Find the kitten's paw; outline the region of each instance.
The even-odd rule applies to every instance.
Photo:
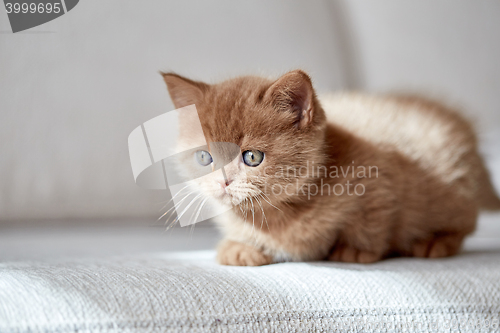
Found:
[[[220,244],[218,248],[217,259],[219,263],[224,265],[245,266],[257,266],[266,265],[272,263],[272,258],[264,254],[259,250],[251,246],[237,242],[226,240]]]
[[[451,233],[444,235],[435,237],[429,240],[416,242],[413,246],[412,251],[413,256],[417,257],[426,258],[437,258],[451,256],[456,254],[459,252],[464,236],[460,234]]]
[[[378,261],[382,259],[382,255],[375,253],[366,251],[362,251],[348,246],[336,246],[331,253],[328,260],[333,261],[345,262],[352,263],[372,263]]]

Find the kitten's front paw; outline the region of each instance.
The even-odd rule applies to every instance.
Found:
[[[458,253],[462,244],[464,236],[463,234],[453,233],[443,235],[439,236],[436,236],[426,241],[416,242],[413,246],[412,252],[413,256],[417,257],[426,258],[437,258],[450,256],[454,255]]]
[[[219,263],[224,265],[245,266],[258,266],[270,264],[272,262],[272,258],[264,254],[259,250],[251,246],[237,242],[226,240],[219,245],[218,250],[217,259]]]
[[[328,260],[333,261],[345,262],[352,263],[372,263],[378,261],[382,259],[382,255],[371,252],[366,251],[362,251],[352,247],[346,246],[336,246],[331,253]]]

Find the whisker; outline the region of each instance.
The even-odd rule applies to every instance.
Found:
[[[165,224],[167,224],[170,220],[176,211],[175,206],[175,205],[167,211],[157,220],[159,220],[169,212],[170,212],[165,220]],[[176,203],[179,205],[185,201],[190,195],[196,193],[196,191],[192,191],[188,193],[187,193],[185,197],[178,201],[180,202]]]
[[[175,209],[175,205],[172,207],[159,217],[157,220],[158,221],[162,218],[167,214],[173,210]],[[178,204],[182,203],[188,196],[195,192],[195,190],[191,190],[193,191],[188,192],[183,199],[180,200]],[[170,200],[173,200],[182,190],[175,194],[174,197]]]
[[[264,220],[265,214],[261,203],[258,197],[256,196],[255,198],[260,207],[262,214],[261,222],[261,226],[260,230],[262,231]]]
[[[199,209],[196,216],[195,217],[194,221],[197,221],[198,218],[201,213],[201,212],[203,208],[203,207],[207,201],[208,199],[209,198],[205,198],[201,203],[199,207]]]
[[[263,208],[262,204],[258,198],[257,196],[256,199],[257,200],[258,200],[260,206],[262,211],[263,216],[263,220],[265,220],[267,228],[268,228],[268,231],[270,231],[267,219],[265,215],[265,212]],[[262,194],[259,194],[259,197],[262,197]],[[262,229],[262,224],[261,226],[261,231]]]
[[[191,224],[196,223],[196,219],[192,220],[191,217],[192,219],[193,215],[195,215],[198,210],[198,209],[203,201],[202,199],[197,206],[195,208],[191,215],[189,220],[189,224]],[[195,200],[197,198],[196,196]]]
[[[252,205],[252,235],[254,231],[255,216],[254,207],[254,206],[252,197],[250,197],[250,201]]]
[[[191,185],[187,185],[180,190],[169,200],[165,203],[163,207],[162,207],[158,210],[161,210],[167,207],[170,202],[172,202],[176,196],[180,194],[183,190],[189,187]]]
[[[177,220],[180,220],[193,204],[197,199],[203,195],[203,194],[199,193],[201,194],[199,194],[189,202],[182,212],[177,218]]]
[[[191,195],[197,192],[195,191],[191,191],[190,193],[186,194],[186,196],[179,201],[178,204],[179,205],[183,202]],[[177,210],[173,209],[172,210],[169,215],[166,219],[165,224],[166,224],[169,222],[173,215],[176,211]],[[167,230],[173,226],[178,220],[179,222],[180,217],[178,216],[167,228]],[[171,208],[176,208],[175,206]]]
[[[281,212],[283,212],[283,211],[274,205],[270,202],[270,198],[263,192],[259,193],[264,196],[261,197],[270,205],[276,209]]]

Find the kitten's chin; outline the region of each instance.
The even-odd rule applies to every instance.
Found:
[[[231,206],[231,207],[239,205],[243,200],[235,197],[232,195],[227,193],[223,193],[218,197],[218,201],[222,204],[227,206]]]
[[[243,191],[239,188],[232,188],[230,187],[222,188],[211,188],[204,191],[206,196],[212,199],[217,203],[227,207],[235,207],[240,205],[246,199],[248,195]]]
[[[230,207],[238,206],[243,200],[243,199],[236,196],[229,191],[222,190],[222,191],[212,196],[216,199],[216,201],[225,206]]]

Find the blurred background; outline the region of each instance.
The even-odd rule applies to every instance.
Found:
[[[475,122],[481,141],[481,147],[497,188],[500,189],[500,2],[487,0],[413,0],[218,1],[161,1],[81,0],[73,10],[55,20],[23,32],[12,34],[5,9],[0,9],[0,259],[10,260],[68,255],[117,254],[125,252],[211,248],[217,241],[217,233],[207,224],[196,225],[195,232],[185,229],[166,232],[154,226],[168,197],[166,193],[144,190],[134,184],[128,153],[127,138],[131,131],[145,121],[173,109],[159,71],[173,71],[194,79],[213,82],[241,74],[279,75],[291,69],[302,68],[309,72],[318,92],[348,89],[375,92],[412,92],[439,99],[461,110]],[[491,241],[493,231],[500,235],[500,219],[494,215],[483,215],[475,240],[478,244]]]

